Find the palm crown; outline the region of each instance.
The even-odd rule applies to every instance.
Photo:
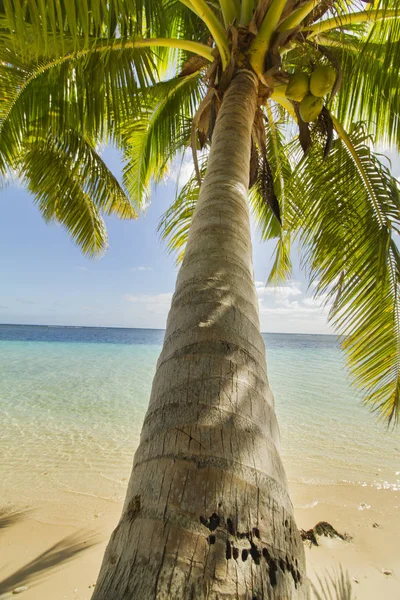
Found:
[[[102,213],[133,219],[149,201],[150,183],[160,181],[174,157],[188,150],[193,153],[194,172],[160,223],[161,234],[181,259],[212,140],[213,127],[225,93],[237,69],[253,69],[259,78],[258,107],[253,128],[249,199],[263,239],[277,238],[271,281],[286,279],[291,273],[290,244],[295,239],[317,297],[330,305],[330,320],[345,337],[343,342],[355,380],[364,389],[366,401],[388,421],[396,421],[400,412],[400,338],[399,289],[400,256],[392,235],[400,230],[399,187],[387,168],[372,151],[372,144],[400,148],[400,96],[397,85],[400,60],[400,11],[395,0],[380,0],[372,4],[347,0],[116,0],[109,2],[102,0],[0,0],[0,171],[4,180],[11,170],[24,179],[46,219],[60,221],[86,253],[96,253],[107,245]],[[125,165],[122,185],[110,172],[97,151],[99,144],[113,142],[123,153]],[[325,79],[315,75],[321,65],[330,78],[325,92],[316,89]],[[291,91],[300,73],[305,84]],[[314,116],[307,111],[307,101],[317,108]]]

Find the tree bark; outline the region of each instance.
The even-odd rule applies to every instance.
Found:
[[[294,519],[279,451],[279,432],[274,411],[274,403],[267,379],[264,343],[260,333],[257,298],[253,278],[249,214],[247,200],[252,127],[257,101],[257,80],[251,72],[243,70],[237,73],[224,97],[214,132],[208,167],[195,212],[169,315],[163,348],[158,362],[149,405],[135,459],[122,516],[106,550],[93,600],[153,600],[308,599],[303,548]]]

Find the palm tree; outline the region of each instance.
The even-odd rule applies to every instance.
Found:
[[[379,0],[371,4],[356,0],[63,0],[3,0],[0,4],[0,171],[5,177],[10,169],[23,176],[47,218],[61,220],[87,253],[103,247],[99,212],[113,211],[130,218],[150,200],[151,183],[161,180],[174,157],[189,149],[193,154],[195,172],[163,219],[160,230],[182,263],[121,520],[109,542],[93,598],[99,600],[182,598],[215,599],[308,598],[303,549],[294,520],[279,450],[279,432],[267,376],[252,269],[249,206],[258,222],[263,239],[277,238],[271,281],[290,277],[290,244],[295,241],[317,297],[330,305],[330,319],[341,334],[355,382],[363,389],[365,402],[390,423],[396,423],[400,410],[400,317],[398,301],[400,258],[393,235],[400,230],[399,189],[389,170],[371,150],[373,144],[400,146],[398,70],[400,59],[400,16],[396,0]],[[125,155],[123,186],[118,185],[96,152],[97,145],[111,140]]]

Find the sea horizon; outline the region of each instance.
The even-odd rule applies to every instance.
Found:
[[[0,323],[0,327],[43,327],[66,328],[77,328],[100,329],[135,329],[149,331],[165,331],[165,328],[149,327],[118,326],[92,325],[71,325],[49,324],[16,323]],[[277,332],[261,331],[262,335],[266,334],[277,335],[292,335],[315,336],[323,336],[339,338],[344,336],[333,333],[317,333],[295,332]]]

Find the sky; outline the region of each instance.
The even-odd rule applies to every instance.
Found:
[[[0,189],[0,323],[156,328],[164,329],[178,271],[173,256],[168,254],[165,243],[160,240],[157,231],[158,220],[174,198],[178,169],[173,168],[169,177],[152,195],[152,202],[146,213],[135,221],[120,221],[114,217],[106,218],[109,237],[109,249],[101,258],[90,259],[82,255],[61,226],[45,223],[31,195],[19,184]],[[277,287],[265,287],[274,242],[262,243],[253,226],[253,254],[255,281],[259,300],[261,328],[262,332],[305,333],[334,333],[327,321],[328,308],[322,309],[315,300],[295,257],[293,279]],[[107,148],[102,156],[115,174],[120,174],[121,164],[117,151]],[[185,163],[180,178],[181,183],[188,169]]]

